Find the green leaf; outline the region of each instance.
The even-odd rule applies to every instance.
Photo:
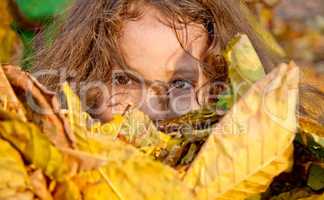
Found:
[[[321,165],[312,164],[309,170],[309,177],[307,183],[307,185],[313,189],[313,190],[318,191],[324,189],[324,167],[319,166]]]
[[[228,111],[232,106],[234,104],[233,99],[233,95],[230,93],[226,93],[228,94],[223,94],[218,97],[218,102],[217,100],[216,105],[217,109],[220,109],[224,111]]]
[[[324,198],[324,194],[322,194],[316,195],[314,194],[310,196],[309,197],[297,199],[300,200],[323,200]],[[290,198],[289,200],[291,200]]]
[[[197,145],[195,144],[191,144],[189,149],[186,155],[182,158],[181,163],[182,164],[190,164],[194,159],[197,153],[198,149]]]
[[[271,198],[269,199],[272,200],[300,200],[302,198],[307,198],[311,196],[312,195],[312,191],[308,188],[296,188],[298,189],[294,189],[291,191],[282,193]]]

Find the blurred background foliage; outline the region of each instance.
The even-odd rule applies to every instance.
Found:
[[[312,66],[316,68],[318,72],[324,72],[324,4],[323,0],[307,0],[309,1],[301,0],[246,0],[249,6],[258,17],[263,26],[271,32],[275,36],[290,58],[294,59],[300,66]]]
[[[65,12],[68,8],[72,1],[73,0],[1,0],[0,5],[0,13],[4,13],[0,17],[0,62],[3,63],[17,64],[26,69],[30,68],[32,65],[32,59],[36,49],[40,47],[45,47],[49,45],[58,29],[55,22],[59,22]]]
[[[245,0],[249,7],[257,17],[263,26],[273,34],[285,50],[290,58],[294,59],[300,66],[312,66],[321,74],[324,70],[324,0]],[[30,68],[32,64],[32,56],[37,48],[49,45],[58,29],[54,22],[61,20],[65,12],[69,7],[73,0],[0,0],[0,62],[5,63],[18,64],[22,66],[26,69]]]

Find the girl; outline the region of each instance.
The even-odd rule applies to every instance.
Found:
[[[94,116],[103,121],[108,121],[114,113],[123,112],[129,105],[137,106],[154,120],[166,119],[181,115],[199,107],[205,102],[217,100],[217,94],[221,93],[226,87],[227,75],[226,64],[222,56],[222,52],[231,38],[238,33],[244,33],[248,35],[256,49],[267,71],[271,70],[279,61],[278,57],[268,51],[242,11],[245,6],[238,0],[90,0],[77,0],[74,5],[60,33],[51,48],[40,52],[35,71],[41,82],[56,91],[62,82],[67,81],[77,90],[86,109]]]

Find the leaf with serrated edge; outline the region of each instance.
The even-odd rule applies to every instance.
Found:
[[[217,126],[213,131],[213,133],[206,142],[185,176],[183,180],[193,188],[194,188],[200,199],[234,199],[239,200],[261,192],[264,192],[271,182],[273,177],[288,169],[292,163],[292,142],[295,136],[296,124],[296,119],[295,114],[297,101],[298,85],[298,69],[293,63],[289,65],[283,64],[266,77],[254,85],[231,110]]]

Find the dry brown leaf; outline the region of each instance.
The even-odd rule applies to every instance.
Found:
[[[313,68],[307,67],[302,68],[300,90],[300,97],[299,116],[298,114],[300,128],[305,132],[310,134],[314,134],[321,137],[324,137],[324,81],[323,83],[324,78],[324,74],[317,73]]]
[[[9,81],[22,103],[23,101],[27,110],[27,116],[28,120],[33,122],[39,126],[44,134],[46,134],[53,143],[59,147],[67,147],[71,145],[69,139],[65,133],[64,125],[63,125],[61,120],[56,114],[51,105],[48,101],[44,95],[44,93],[48,95],[47,91],[43,92],[38,86],[35,86],[34,81],[30,79],[29,75],[18,67],[8,65],[3,67],[5,73]]]
[[[38,197],[42,200],[51,200],[53,199],[51,194],[47,187],[46,178],[44,177],[43,172],[39,169],[31,173],[30,177],[32,188],[33,186],[33,190]]]
[[[0,89],[1,93],[0,100],[0,110],[7,113],[14,118],[24,121],[27,121],[26,116],[26,110],[18,99],[9,82],[6,77],[1,65],[0,66]],[[0,115],[0,119],[3,118]]]

